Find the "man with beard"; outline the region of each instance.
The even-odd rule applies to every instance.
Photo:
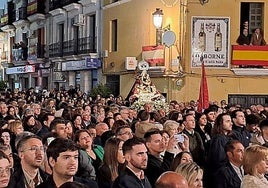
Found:
[[[217,171],[215,175],[215,180],[214,178],[215,183],[214,188],[240,188],[241,186],[241,182],[243,178],[244,174],[243,166],[242,165],[244,153],[244,146],[237,140],[230,140],[225,146],[225,150],[228,160],[228,162]]]
[[[38,136],[34,135],[30,135],[30,136],[23,137],[18,143],[17,145],[18,155],[20,159],[20,164],[18,167],[14,166],[15,170],[11,177],[9,187],[23,188],[27,187],[28,188],[33,188],[35,187],[47,179],[48,175],[40,169],[44,161],[44,154],[45,150],[41,140]]]
[[[37,188],[42,188],[59,187],[66,182],[78,182],[83,184],[91,188],[98,188],[97,183],[92,180],[88,179],[85,179],[77,177],[75,175],[78,169],[79,147],[72,140],[61,138],[57,138],[51,142],[48,147],[47,152],[46,151],[47,155],[48,162],[52,170],[52,174],[47,180],[40,184]]]
[[[149,182],[147,178],[144,174],[144,170],[146,169],[147,165],[148,156],[147,155],[147,149],[142,139],[135,137],[134,137],[124,142],[124,143],[122,147],[126,162],[127,162],[125,170],[115,179],[113,186],[113,188],[119,188],[117,187],[126,188],[151,188],[150,182]]]
[[[174,139],[174,136],[171,137],[166,148],[162,138],[161,132],[160,130],[155,128],[156,129],[151,129],[145,133],[144,137],[146,144],[147,147],[149,151],[148,158],[148,165],[146,171],[145,169],[145,173],[149,180],[153,188],[154,186],[156,181],[159,176],[163,173],[169,170],[172,162],[174,158],[174,153],[173,155],[172,151],[175,147],[177,143]],[[162,152],[164,152],[164,156],[160,156]]]
[[[51,132],[57,136],[55,137],[63,138],[67,138],[67,134],[65,120],[62,118],[56,118],[51,122],[50,126]]]

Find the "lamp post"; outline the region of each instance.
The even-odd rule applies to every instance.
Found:
[[[156,45],[158,45],[162,43],[162,29],[163,15],[164,15],[162,10],[160,8],[156,8],[156,11],[152,14],[153,16],[153,23],[156,28]]]

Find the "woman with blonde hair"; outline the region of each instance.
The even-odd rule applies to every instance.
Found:
[[[261,188],[268,187],[268,182],[266,178],[264,176],[268,171],[268,148],[258,145],[253,145],[245,149],[244,153],[243,164],[244,171],[246,175],[242,178],[241,188]]]
[[[163,126],[163,130],[167,132],[171,138],[174,134],[175,139],[177,142],[177,144],[173,150],[173,152],[175,155],[183,151],[189,151],[189,140],[188,136],[183,133],[178,131],[178,128],[181,126],[180,123],[177,122],[172,120],[167,120],[164,124]],[[180,135],[183,138],[182,140],[177,140],[177,138],[179,138],[175,136],[178,136],[179,136],[178,134],[182,134]]]
[[[202,183],[203,175],[203,171],[197,164],[193,162],[188,162],[190,163],[183,163],[178,166],[175,171],[176,172],[180,174],[187,180],[189,188],[203,188],[203,181]]]
[[[170,136],[172,136],[177,133],[178,133],[178,129],[180,125],[179,123],[173,120],[168,120],[164,123],[163,128],[166,132],[167,131]]]
[[[16,120],[14,121],[13,121],[9,123],[8,124],[8,129],[13,133],[16,135],[17,135],[23,132],[24,130],[22,123],[22,121],[20,120]]]

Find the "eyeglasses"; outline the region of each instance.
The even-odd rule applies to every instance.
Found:
[[[32,147],[21,151],[23,152],[28,151],[35,152],[40,151],[44,152],[45,151],[45,147],[42,146],[38,147],[39,146],[34,146]]]
[[[11,167],[7,167],[5,168],[0,168],[0,174],[1,176],[5,173],[9,175],[13,172],[13,168]]]

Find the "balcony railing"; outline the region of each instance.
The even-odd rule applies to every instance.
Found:
[[[57,42],[59,43],[54,43],[49,45],[49,57],[62,57],[63,55],[63,49],[62,42]]]
[[[22,7],[18,9],[15,11],[15,21],[23,20],[27,18],[27,7]]]
[[[77,40],[71,40],[63,42],[54,43],[49,45],[49,57],[60,57],[64,56],[75,55],[91,53],[95,53],[96,51],[96,45],[95,41],[96,41],[95,37],[84,37],[86,38],[81,38]]]
[[[241,45],[241,46],[237,45],[233,45],[232,48],[232,65],[231,69],[236,75],[259,76],[268,75],[268,46],[245,46]]]
[[[96,38],[94,37],[86,37],[84,38],[80,38],[78,41],[78,54],[80,54],[95,53],[96,51]]]
[[[76,3],[79,1],[77,0],[51,0],[49,3],[49,11],[51,11],[58,8],[62,8],[62,7],[72,3]]]
[[[36,0],[32,2],[27,5],[27,14],[28,16],[32,15],[36,13],[40,13],[45,14],[45,1],[40,1]]]
[[[78,47],[77,49],[78,44],[78,40],[72,40],[68,41],[65,41],[63,44],[63,54],[64,56],[73,55],[77,55],[78,53]]]
[[[255,46],[237,45],[233,45],[232,48],[232,66],[235,67],[240,67],[247,68],[247,67],[251,68],[253,67],[257,68],[268,67],[268,46]]]

